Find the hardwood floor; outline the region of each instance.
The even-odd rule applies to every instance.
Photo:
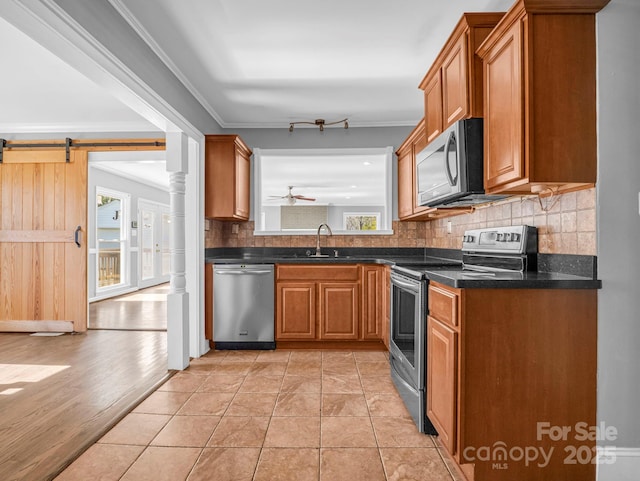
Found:
[[[36,337],[20,333],[0,334],[0,479],[4,481],[40,481],[52,479],[90,445],[98,439],[152,391],[169,377],[166,355],[166,332],[157,332],[92,330],[84,334],[66,335],[55,337]]]
[[[165,283],[128,294],[104,300],[91,303],[89,309],[89,329],[141,330],[166,330],[167,323],[166,316],[166,296],[169,292],[169,284]]]

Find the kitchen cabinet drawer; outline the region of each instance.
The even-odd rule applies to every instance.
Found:
[[[459,297],[456,293],[438,286],[432,284],[429,286],[428,303],[429,315],[437,319],[442,322],[454,327],[459,324],[459,316],[458,305]]]
[[[334,281],[357,281],[359,278],[359,269],[357,265],[316,265],[300,264],[298,265],[277,265],[276,272],[276,278],[278,281],[285,280],[302,280],[321,281],[325,280]]]

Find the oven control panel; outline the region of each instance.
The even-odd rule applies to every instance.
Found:
[[[462,250],[465,252],[476,252],[520,254],[524,254],[537,253],[537,228],[532,226],[521,225],[517,226],[509,226],[468,230],[464,232]]]

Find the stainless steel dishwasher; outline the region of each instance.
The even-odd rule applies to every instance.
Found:
[[[275,349],[274,328],[274,265],[256,264],[214,264],[213,297],[213,338],[216,349]]]

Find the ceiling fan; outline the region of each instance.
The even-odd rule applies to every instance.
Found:
[[[296,186],[288,186],[288,194],[283,196],[269,196],[270,198],[275,199],[286,199],[286,203],[289,205],[293,205],[296,204],[297,200],[311,201],[315,201],[317,199],[313,198],[307,197],[303,195],[292,195],[292,189]]]

